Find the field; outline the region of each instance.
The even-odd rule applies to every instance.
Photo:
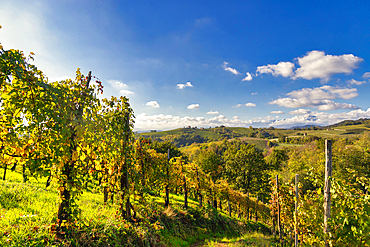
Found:
[[[278,138],[276,137],[283,135],[289,138],[295,137],[312,136],[323,138],[346,138],[353,139],[357,138],[366,131],[370,131],[369,124],[358,124],[356,125],[338,126],[332,127],[330,126],[319,129],[306,129],[300,130],[271,128],[265,129],[253,129],[241,127],[232,127],[199,129],[183,128],[165,131],[149,132],[144,132],[136,135],[136,137],[154,138],[163,140],[167,140],[166,136],[180,136],[186,134],[198,135],[202,137],[207,138],[211,141],[220,141],[225,139],[230,139],[237,138],[243,140],[248,140],[251,144],[252,142],[261,148],[267,149],[267,147],[263,148],[258,142],[262,138],[249,137],[250,133],[253,132],[263,131],[268,132],[270,136],[263,139],[266,139],[277,142]]]
[[[0,216],[0,246],[132,246],[145,246],[149,245],[170,246],[214,246],[215,242],[229,243],[242,242],[242,239],[249,239],[248,243],[259,243],[259,239],[264,239],[264,243],[271,243],[272,239],[268,235],[269,230],[264,224],[245,221],[240,223],[236,218],[227,216],[224,212],[215,212],[208,207],[202,209],[198,209],[198,202],[189,199],[189,209],[183,210],[184,198],[180,195],[170,194],[171,208],[164,210],[163,206],[164,202],[163,197],[148,196],[147,201],[150,205],[150,211],[146,212],[137,210],[140,215],[138,218],[140,222],[129,221],[122,219],[118,213],[119,205],[113,203],[103,204],[103,195],[91,187],[88,191],[84,191],[79,202],[81,213],[75,229],[71,236],[67,239],[57,238],[56,231],[57,190],[53,188],[45,189],[46,178],[37,180],[31,177],[27,183],[23,183],[22,175],[17,172],[8,171],[6,181],[0,181],[0,203],[1,207]],[[150,219],[147,223],[142,218],[145,213]],[[134,207],[140,207],[137,200]],[[4,169],[0,169],[1,175]]]

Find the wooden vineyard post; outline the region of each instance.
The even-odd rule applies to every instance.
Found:
[[[272,227],[272,233],[274,237],[275,240],[276,237],[276,233],[275,218],[275,204],[274,206],[275,202],[275,198],[274,194],[271,194],[272,210],[271,215],[272,225],[273,229]]]
[[[281,213],[279,200],[279,188],[278,175],[276,175],[276,182],[277,196],[277,200],[278,216],[278,220],[277,218],[278,222],[276,223],[278,223],[279,237],[280,243],[282,243],[282,232],[280,216]]]
[[[167,183],[165,187],[166,198],[165,199],[165,204],[164,206],[165,208],[169,206],[169,167],[170,153],[170,149],[168,149],[168,156],[166,172],[167,178]]]
[[[299,246],[298,245],[298,203],[299,195],[298,186],[299,176],[300,175],[296,174],[295,179],[295,194],[296,198],[295,203],[295,247]]]
[[[331,184],[329,179],[331,178],[332,174],[332,141],[330,140],[325,140],[326,161],[325,168],[325,177],[324,198],[324,234],[326,234],[330,232],[330,228],[327,224],[327,220],[332,217],[331,216],[331,197],[330,190]],[[325,246],[329,246],[329,244],[325,236]]]

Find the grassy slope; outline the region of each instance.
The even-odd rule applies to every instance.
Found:
[[[319,130],[289,130],[283,129],[265,130],[276,135],[281,134],[291,137],[295,136],[299,133],[301,134],[306,133],[310,136],[329,137],[348,137],[350,138],[355,137],[361,134],[365,131],[370,131],[370,128],[365,124],[360,124],[356,125],[340,126],[334,127],[329,132],[327,129]],[[178,129],[170,130],[166,131],[154,132],[147,132],[138,134],[137,136],[154,137],[163,137],[167,135],[179,135],[184,133],[188,133],[197,134],[203,137],[206,137],[210,139],[216,139],[222,137],[217,133],[213,132],[214,129],[188,129],[180,128]],[[236,132],[245,137],[252,131],[248,128],[240,127],[227,127],[226,129]]]
[[[189,210],[183,210],[183,196],[171,195],[171,208],[163,210],[163,197],[157,197],[147,196],[146,203],[150,205],[145,209],[136,202],[135,207],[138,214],[137,222],[130,222],[123,219],[117,214],[120,206],[110,203],[104,206],[102,194],[84,191],[79,202],[81,213],[75,229],[70,238],[63,240],[57,239],[55,235],[55,225],[57,205],[56,200],[57,192],[55,188],[45,190],[45,179],[37,181],[33,179],[23,185],[21,175],[16,172],[8,172],[6,181],[0,181],[0,246],[119,246],[123,245],[144,246],[150,245],[169,246],[189,246],[197,243],[201,243],[206,239],[234,239],[249,231],[254,231],[258,230],[267,233],[268,229],[265,225],[246,222],[241,224],[235,219],[206,207],[199,209],[197,201],[189,200]],[[0,175],[4,171],[0,169]]]
[[[180,128],[178,129],[170,130],[166,131],[152,132],[148,132],[137,134],[137,136],[150,137],[154,137],[158,138],[163,137],[167,135],[180,135],[185,133],[192,134],[197,134],[203,137],[206,137],[210,139],[216,139],[220,137],[220,135],[208,129],[202,129],[204,130],[198,129],[194,129]]]

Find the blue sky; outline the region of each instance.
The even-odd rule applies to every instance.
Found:
[[[309,124],[326,125],[347,119],[370,118],[369,86],[370,82],[370,56],[368,46],[370,37],[370,2],[366,1],[138,1],[37,1],[1,0],[0,5],[0,41],[5,49],[16,48],[28,53],[32,51],[36,54],[35,63],[52,81],[73,77],[77,67],[85,74],[90,70],[103,81],[105,91],[101,97],[126,95],[129,99],[136,116],[135,130],[162,130],[188,126],[206,127],[224,125],[228,126],[283,127]]]

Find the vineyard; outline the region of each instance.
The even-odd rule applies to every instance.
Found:
[[[370,246],[370,205],[368,192],[370,164],[369,135],[365,133],[358,139],[334,139],[332,154],[333,172],[328,175],[325,183],[325,145],[322,139],[315,140],[305,145],[283,149],[272,149],[268,154],[241,140],[225,141],[195,151],[191,159],[170,142],[160,142],[133,136],[134,113],[126,97],[99,100],[97,95],[103,92],[103,83],[90,72],[85,76],[77,69],[75,79],[52,82],[32,63],[34,53],[27,56],[17,50],[6,50],[0,46],[0,115],[1,133],[0,162],[3,174],[0,191],[0,244],[10,246],[93,246],[132,245],[150,246],[157,245],[187,245],[181,242],[181,225],[191,225],[188,235],[203,233],[205,238],[215,233],[225,232],[235,236],[247,230],[258,230],[276,237],[276,241],[289,246],[295,243],[310,246]],[[324,209],[324,203],[329,206],[329,215]],[[176,234],[168,232],[176,228],[180,229]],[[174,218],[181,220],[173,227]]]

